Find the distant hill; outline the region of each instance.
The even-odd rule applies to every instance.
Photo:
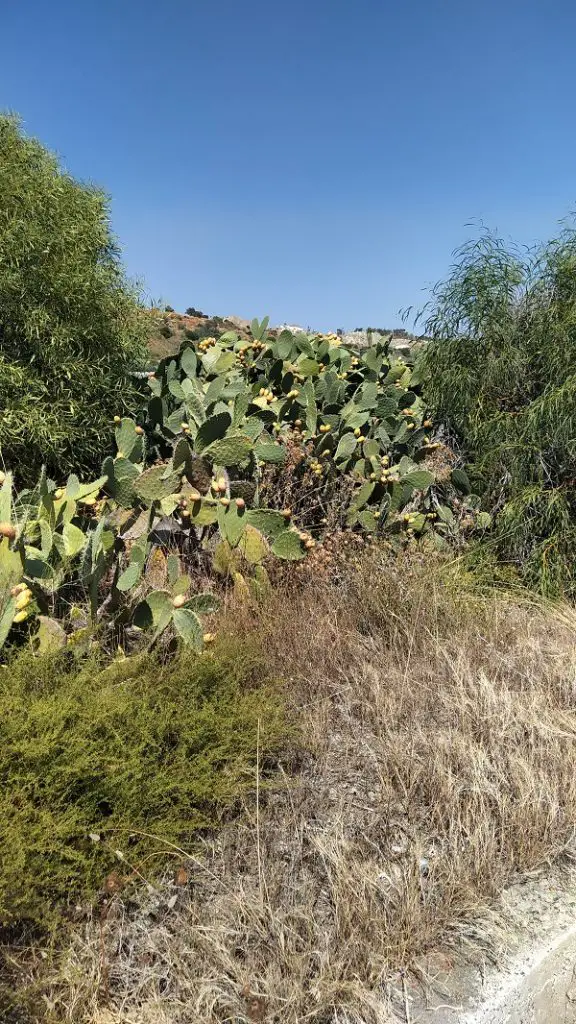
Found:
[[[149,347],[151,356],[155,361],[176,354],[185,340],[200,340],[205,337],[216,337],[227,331],[235,331],[242,337],[250,338],[250,321],[232,315],[225,317],[205,315],[198,310],[182,313],[169,309],[151,309],[151,319],[152,325]],[[337,331],[345,343],[360,348],[368,347],[377,337],[390,338],[391,347],[400,355],[409,356],[414,348],[428,339],[410,333],[403,328],[391,329],[367,327],[359,328],[352,332]],[[311,329],[292,324],[282,324],[270,329],[273,334],[287,328],[293,332],[304,331],[309,333]]]

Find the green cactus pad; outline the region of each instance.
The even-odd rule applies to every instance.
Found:
[[[199,649],[203,646],[203,632],[201,623],[197,616],[193,611],[186,607],[174,609],[172,617],[173,624],[176,632],[180,638],[186,645]]]
[[[253,443],[249,437],[240,433],[231,433],[225,437],[215,441],[204,450],[203,455],[219,465],[226,466],[236,466],[241,464],[250,454],[253,450]]]
[[[285,530],[276,537],[272,546],[272,551],[277,557],[287,560],[299,560],[305,557],[306,552],[303,547],[297,532],[294,530]]]
[[[212,442],[225,437],[232,421],[230,414],[226,412],[211,416],[200,426],[195,439],[195,450],[200,453],[209,446]]]
[[[167,474],[165,466],[155,466],[136,477],[134,484],[134,489],[139,498],[148,506],[159,500],[172,494],[179,488],[179,475],[172,470]]]

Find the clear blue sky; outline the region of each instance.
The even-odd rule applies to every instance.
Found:
[[[280,2],[216,0],[16,0],[2,5],[0,47],[0,106],[22,115],[26,129],[58,152],[72,174],[98,182],[113,196],[113,222],[130,274],[143,280],[148,294],[181,309],[191,304],[219,314],[265,315],[318,328],[394,325],[399,308],[422,303],[427,285],[446,273],[453,249],[470,235],[469,221],[481,222],[525,243],[554,234],[558,220],[573,210],[576,193],[576,4],[571,0],[299,0]]]

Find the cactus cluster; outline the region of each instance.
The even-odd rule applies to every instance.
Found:
[[[253,321],[250,343],[233,332],[184,347],[176,357],[163,360],[147,379],[151,393],[137,419],[114,417],[115,454],[105,458],[99,479],[84,484],[73,474],[59,487],[42,473],[36,488],[14,495],[11,474],[0,476],[0,647],[27,618],[38,619],[42,645],[73,639],[59,623],[70,623],[75,608],[84,625],[112,623],[117,635],[130,638],[144,631],[152,643],[167,630],[196,647],[206,640],[200,615],[215,611],[215,596],[193,593],[195,572],[231,581],[239,597],[261,598],[270,585],[266,566],[270,560],[300,561],[327,535],[336,510],[339,530],[382,536],[395,549],[426,539],[440,547],[461,529],[486,529],[489,523],[462,470],[438,460],[439,449],[414,370],[380,342],[360,354],[332,335],[269,334],[266,321]]]
[[[43,472],[36,488],[14,494],[11,474],[5,474],[0,489],[0,648],[8,640],[14,626],[34,618],[39,628],[37,634],[41,648],[76,642],[91,629],[73,627],[93,627],[104,621],[115,627],[116,633],[130,636],[147,629],[152,643],[169,627],[187,643],[201,647],[204,637],[200,614],[216,610],[217,600],[212,594],[192,594],[192,579],[183,571],[181,559],[175,552],[167,555],[154,542],[152,531],[157,517],[155,491],[149,482],[150,469],[137,473],[144,497],[138,500],[136,488],[133,506],[127,510],[119,502],[103,495],[103,487],[109,483],[107,475],[84,485],[72,474],[64,487],[57,487]],[[152,589],[146,574],[152,560],[157,578],[160,567],[167,589]],[[120,428],[127,434],[128,426],[124,420]],[[69,634],[62,625],[65,621],[71,626]]]
[[[202,460],[202,474],[225,472],[232,496],[249,483],[252,488],[251,505],[260,506],[264,480],[266,504],[277,504],[270,479],[281,487],[288,450],[296,444],[302,455],[291,469],[302,480],[300,508],[314,537],[321,540],[328,518],[326,514],[329,501],[343,503],[342,479],[349,481],[354,488],[341,511],[346,528],[384,535],[393,547],[400,547],[412,538],[426,536],[436,547],[446,545],[462,515],[454,513],[454,503],[461,502],[471,524],[484,530],[488,524],[462,470],[436,472],[442,445],[433,436],[434,428],[420,390],[417,372],[402,359],[392,356],[384,339],[361,353],[343,344],[336,335],[269,334],[267,321],[254,321],[249,343],[231,331],[200,345],[187,344],[176,357],[163,360],[149,378],[151,396],[142,422],[151,456],[164,461],[178,444],[189,444],[191,461]],[[277,544],[275,554],[289,549],[295,558],[297,531],[292,529],[290,538]],[[202,495],[196,510],[205,524],[213,497]],[[314,517],[306,507],[306,490],[313,497]],[[307,551],[301,542],[299,557]]]

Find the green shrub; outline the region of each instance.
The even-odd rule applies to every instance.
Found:
[[[484,506],[499,511],[494,539],[495,548],[501,558],[519,568],[525,581],[550,595],[576,592],[575,548],[576,544],[576,375],[574,359],[576,340],[576,231],[568,229],[560,238],[526,256],[488,235],[463,249],[448,281],[437,287],[425,314],[425,330],[433,338],[424,353],[420,369],[425,379],[426,394],[436,414],[459,439],[484,498]]]
[[[62,476],[67,470],[90,471],[98,467],[110,432],[105,427],[114,413],[131,408],[136,394],[130,371],[138,368],[144,355],[142,313],[125,280],[109,225],[108,200],[99,190],[76,182],[39,143],[24,136],[16,119],[0,115],[0,406],[2,413],[0,432],[0,459],[17,470],[22,483],[36,480],[41,463],[46,462],[49,472]]]
[[[0,671],[0,923],[29,921],[46,925],[61,905],[95,894],[113,867],[126,875],[146,857],[145,876],[153,876],[156,864],[164,866],[170,842],[187,845],[196,830],[214,824],[223,810],[232,807],[240,795],[254,785],[258,722],[262,759],[269,758],[288,735],[278,688],[266,681],[259,659],[248,643],[227,640],[202,656],[181,656],[165,666],[149,656],[117,661],[104,668],[94,659],[74,663],[61,656],[34,657],[26,650]],[[126,862],[119,861],[114,851],[121,850]]]

